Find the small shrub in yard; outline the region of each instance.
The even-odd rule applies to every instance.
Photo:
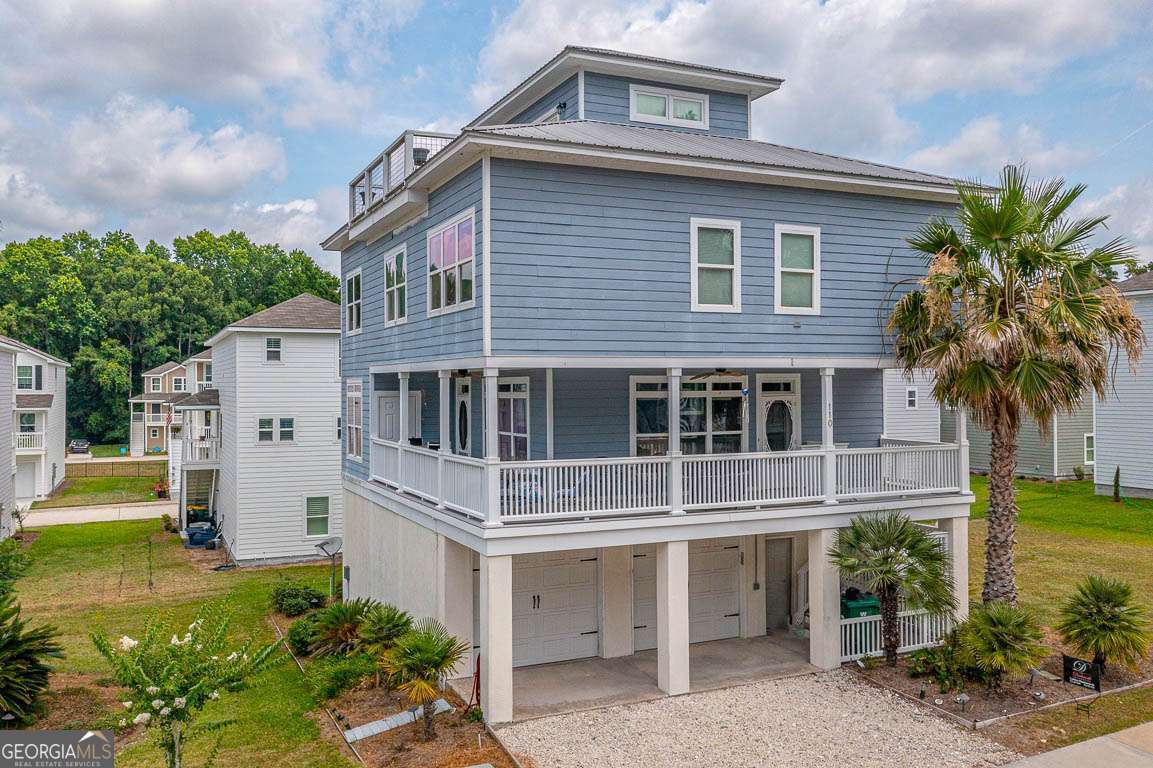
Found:
[[[984,674],[989,687],[1000,688],[1005,675],[1025,674],[1048,655],[1048,649],[1043,644],[1042,632],[1035,618],[1025,610],[1007,603],[991,602],[974,608],[967,619],[957,630],[963,663],[974,666]]]
[[[954,630],[944,637],[940,646],[915,651],[910,655],[909,674],[913,678],[924,677],[931,678],[936,684],[941,693],[963,690],[967,682],[984,682],[987,678],[979,669],[965,662],[964,656],[959,647],[958,633]]]
[[[435,735],[433,718],[436,699],[440,696],[440,683],[457,665],[469,650],[469,645],[450,634],[440,622],[430,618],[424,618],[415,623],[411,631],[402,636],[384,656],[382,664],[390,681],[413,705],[422,707],[425,739],[432,739]]]
[[[324,595],[315,588],[299,582],[284,580],[274,586],[270,596],[270,603],[273,609],[289,617],[298,616],[324,604]]]
[[[41,705],[41,699],[48,686],[50,668],[46,660],[62,656],[55,627],[49,626],[29,627],[20,614],[20,608],[12,594],[0,595],[0,713],[9,713],[14,716],[16,725],[26,725],[33,721]]]
[[[376,660],[367,654],[355,653],[343,656],[332,656],[318,659],[307,667],[305,675],[308,683],[319,699],[331,699],[355,687],[374,673],[377,665]]]
[[[289,628],[287,634],[287,640],[290,647],[297,656],[310,656],[312,645],[315,639],[316,625],[318,617],[318,613],[310,613],[295,621]]]
[[[26,572],[30,560],[23,550],[20,542],[12,537],[0,542],[0,598],[8,594],[13,590],[15,582]]]
[[[1081,481],[1085,480],[1085,471],[1083,466],[1077,465],[1073,467],[1073,473],[1076,480]]]
[[[367,612],[379,603],[368,598],[358,598],[346,602],[330,604],[318,612],[314,641],[311,650],[313,655],[322,656],[350,654],[360,647],[360,629]]]
[[[1092,656],[1094,661],[1104,670],[1108,662],[1132,666],[1148,653],[1151,638],[1144,609],[1132,601],[1132,587],[1124,581],[1090,573],[1063,604],[1057,629],[1064,642],[1074,647],[1079,654]]]

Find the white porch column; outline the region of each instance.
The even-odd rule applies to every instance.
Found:
[[[546,377],[546,459],[552,461],[554,457],[554,369],[548,367],[545,371]]]
[[[510,722],[513,716],[512,613],[512,556],[482,556],[480,560],[481,704],[485,720],[490,723]]]
[[[632,655],[633,651],[633,613],[632,568],[633,554],[631,546],[604,547],[600,551],[602,570],[601,587],[602,591],[601,656],[607,658]]]
[[[438,474],[437,489],[437,508],[444,508],[444,493],[445,459],[451,452],[451,420],[452,416],[451,399],[451,370],[441,369],[438,373],[439,390],[438,394],[439,416],[439,449],[437,470]]]
[[[947,534],[950,557],[950,574],[953,580],[954,595],[957,603],[956,618],[959,622],[967,617],[969,612],[969,548],[968,517],[955,517],[940,520],[938,524],[940,529]]]
[[[672,514],[684,514],[683,497],[683,458],[681,450],[680,427],[680,409],[682,368],[668,368],[667,372],[668,382],[668,454],[669,458],[668,477],[668,499]]]
[[[839,572],[829,561],[827,554],[835,542],[836,529],[817,529],[809,532],[808,536],[810,664],[822,669],[834,669],[840,666],[841,651],[840,624],[840,583]]]
[[[821,378],[822,438],[822,448],[824,455],[823,489],[825,498],[824,503],[829,504],[837,504],[836,495],[837,482],[836,473],[836,459],[833,426],[833,376],[835,372],[833,368],[821,368],[820,372]]]
[[[468,644],[470,648],[473,644],[473,591],[472,550],[442,535],[438,535],[438,550],[441,561],[438,601],[440,618],[448,631],[454,636]],[[471,654],[466,654],[465,658],[453,671],[450,677],[455,678],[471,677],[473,671],[470,662]]]
[[[657,625],[658,687],[668,695],[686,694],[690,690],[688,561],[688,541],[674,541],[657,544],[656,556],[657,578]]]
[[[402,493],[405,491],[405,449],[408,444],[409,432],[408,428],[409,420],[409,388],[410,372],[403,371],[398,374],[399,384],[398,420],[398,454],[397,479],[398,491]]]
[[[961,493],[967,493],[971,492],[970,483],[970,458],[969,454],[970,448],[967,433],[967,415],[963,407],[958,406],[955,411],[955,430],[958,447],[958,461],[959,485]]]
[[[486,484],[486,525],[493,526],[500,525],[499,452],[498,419],[498,388],[499,370],[495,368],[485,368],[483,372],[484,380],[484,453]]]

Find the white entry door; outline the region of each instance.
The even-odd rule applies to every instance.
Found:
[[[472,443],[472,422],[471,418],[472,410],[472,378],[460,378],[455,381],[454,421],[456,440],[456,453],[464,455],[471,455]]]
[[[36,499],[36,484],[37,464],[33,462],[17,462],[16,466],[15,489],[15,494],[17,502],[26,502]]]
[[[689,614],[691,643],[736,637],[740,636],[740,547],[738,537],[689,542]],[[655,545],[633,547],[634,603],[634,647],[636,651],[655,648],[657,643],[656,626],[657,619]]]
[[[377,437],[388,440],[397,441],[399,433],[399,392],[378,392],[376,406],[376,421]],[[419,437],[421,433],[421,392],[409,392],[409,429],[406,437]]]
[[[599,566],[597,549],[513,556],[513,665],[520,666],[596,656],[599,652]]]

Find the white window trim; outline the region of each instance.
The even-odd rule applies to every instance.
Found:
[[[35,391],[35,365],[17,365],[15,381],[17,389],[25,391]],[[20,386],[20,368],[25,368],[29,370],[29,386],[25,387]]]
[[[333,497],[329,494],[310,494],[306,493],[301,495],[303,535],[305,539],[321,539],[326,538],[331,535],[332,525],[331,526],[332,518]],[[308,534],[308,511],[307,504],[309,498],[326,498],[328,501],[328,512],[326,516],[327,526],[327,531],[323,534]]]
[[[173,392],[186,392],[186,378],[182,377],[173,377],[172,382]],[[178,387],[177,382],[180,382]]]
[[[691,289],[691,311],[699,312],[741,313],[742,309],[741,292],[741,221],[731,220],[690,217]],[[733,305],[701,304],[698,299],[698,286],[700,265],[698,261],[698,231],[703,228],[732,230],[734,239],[732,272],[733,280]],[[723,265],[710,265],[702,267],[713,269],[726,269]]]
[[[917,387],[907,387],[905,391],[905,406],[906,410],[917,410],[919,405],[919,393]],[[912,403],[910,406],[910,400]]]
[[[636,420],[637,400],[642,399],[657,399],[668,400],[668,390],[662,390],[649,393],[638,393],[636,386],[641,383],[668,383],[668,377],[657,375],[631,375],[629,379],[629,438],[630,456],[637,456],[637,441]],[[710,390],[699,392],[694,391],[686,393],[683,387],[687,380],[686,376],[682,381],[681,398],[702,396],[706,399],[706,436],[706,443],[711,443],[712,429],[712,399],[721,393],[714,393]],[[741,450],[742,454],[748,451],[749,428],[751,416],[746,409],[742,409]],[[748,376],[718,376],[709,376],[705,381],[710,384],[714,382],[740,382],[743,392],[748,386]],[[702,433],[691,433],[681,430],[682,439],[686,434],[696,435]],[[720,431],[721,436],[729,434],[725,431]]]
[[[794,446],[788,450],[799,450],[803,446],[802,421],[802,376],[798,373],[757,373],[755,379],[755,397],[750,407],[753,414],[749,416],[753,427],[753,438],[756,442],[757,452],[764,450],[760,444],[761,414],[761,403],[765,400],[772,401],[779,400],[788,402],[793,406],[792,411]],[[764,392],[762,386],[766,383],[789,383],[791,391],[787,393],[781,392]]]
[[[349,460],[359,463],[364,462],[364,433],[363,380],[350,378],[345,381],[345,411],[343,445],[344,454]],[[350,398],[356,398],[361,402],[357,411],[359,423],[353,425],[353,420],[347,417],[352,413],[347,403]],[[348,448],[349,444],[348,435],[355,429],[360,438],[354,442],[358,452],[352,453]]]
[[[264,364],[269,365],[281,365],[285,362],[283,357],[284,349],[283,337],[279,336],[269,336],[264,338],[265,345],[264,348],[265,357]],[[267,355],[271,350],[268,345],[269,341],[274,339],[278,341],[278,345],[276,349],[279,355],[279,360],[270,360]]]
[[[364,284],[361,268],[357,268],[344,275],[341,284],[342,312],[342,322],[347,336],[359,335],[362,332],[364,323],[364,309],[363,305],[364,289]],[[360,277],[360,299],[357,301],[360,305],[360,325],[355,329],[348,328],[349,311],[349,303],[347,293],[348,282],[355,277]]]
[[[162,377],[152,376],[154,377],[149,377],[149,391],[153,393],[162,392]]]
[[[1083,463],[1090,466],[1095,465],[1095,433],[1084,433],[1083,438]],[[1088,453],[1090,449],[1088,443],[1091,438],[1093,441],[1093,449],[1094,460],[1088,460]]]
[[[384,292],[384,327],[390,327],[407,323],[407,313],[410,303],[411,293],[408,280],[409,270],[409,261],[407,255],[407,245],[402,245],[385,254],[383,258],[383,263],[385,271],[383,280]],[[396,285],[391,290],[387,286],[387,265],[391,262],[395,262],[398,255],[404,256],[403,260],[405,276],[404,284],[406,297],[404,315],[388,321],[387,302],[390,291],[394,293],[398,290]],[[475,291],[475,253],[474,255],[474,293]]]
[[[476,299],[477,271],[476,220],[474,207],[470,207],[451,218],[430,227],[425,234],[425,262],[424,269],[426,292],[426,311],[428,317],[436,317],[469,309],[475,307]],[[431,298],[432,294],[429,267],[430,253],[429,244],[433,236],[455,226],[469,218],[473,218],[473,254],[471,258],[473,265],[473,296],[468,302],[455,304],[450,307],[445,307],[443,303],[444,296],[442,292],[442,306],[438,309],[432,309]]]
[[[821,311],[821,234],[820,227],[779,223],[775,225],[774,240],[774,308],[776,314],[819,315]],[[782,289],[781,276],[782,270],[781,243],[783,234],[793,234],[813,237],[813,304],[811,308],[782,306]],[[803,270],[789,268],[787,272],[808,272]]]
[[[298,427],[295,416],[271,415],[263,414],[257,416],[254,422],[253,441],[256,446],[279,445],[297,445]],[[261,441],[259,438],[260,430],[260,421],[263,419],[272,419],[272,433],[273,439],[270,441]],[[281,431],[280,420],[282,419],[293,419],[293,438],[290,440],[282,440],[280,436]]]
[[[560,114],[558,109],[554,106],[548,108],[540,114],[534,119],[530,121],[530,124],[542,124],[558,122],[560,121]]]
[[[682,91],[656,86],[646,86],[633,83],[629,87],[629,101],[630,121],[661,125],[709,130],[709,123],[710,107],[708,94]],[[679,119],[672,117],[672,98],[690,99],[702,102],[702,119],[698,121]],[[636,107],[638,93],[661,96],[666,97],[666,118],[639,113]]]
[[[297,424],[294,416],[290,417],[282,416],[278,416],[276,424],[276,437],[278,443],[288,443],[292,444],[296,443],[297,429]],[[292,434],[292,438],[288,440],[283,439],[282,434],[284,430],[283,421],[287,419],[291,421],[292,425],[290,429]]]
[[[158,427],[150,427],[150,439],[159,439],[160,435]]]
[[[498,412],[500,399],[523,399],[525,403],[525,431],[523,435],[526,439],[526,460],[532,460],[531,397],[531,382],[529,377],[499,377],[497,386]],[[517,385],[522,383],[525,388],[523,392],[512,391],[506,392],[500,392],[500,385]],[[523,433],[516,432],[512,427],[512,416],[510,411],[510,430],[505,433],[514,436],[519,436]],[[498,416],[497,424],[498,446],[499,451],[499,437],[501,433]],[[470,420],[472,415],[470,406]],[[513,458],[507,461],[515,461]]]

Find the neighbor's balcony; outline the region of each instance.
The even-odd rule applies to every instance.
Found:
[[[409,130],[400,136],[349,183],[349,223],[353,225],[369,218],[402,188],[406,179],[454,139],[454,134]],[[414,200],[404,204],[418,204],[422,201]]]
[[[45,447],[45,432],[18,432],[14,434],[14,448],[18,451],[42,451]]]
[[[184,465],[197,464],[218,464],[220,457],[220,441],[219,437],[198,436],[182,438],[182,461]]]
[[[440,508],[453,510],[490,525],[561,520],[585,520],[632,515],[677,514],[708,510],[731,510],[963,493],[964,458],[957,444],[909,444],[862,448],[822,448],[777,452],[504,462],[490,462],[373,437],[370,463],[372,479]]]

